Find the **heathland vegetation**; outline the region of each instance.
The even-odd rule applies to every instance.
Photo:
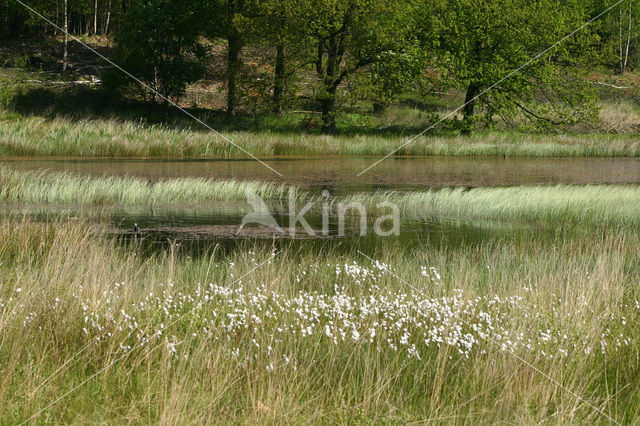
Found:
[[[121,424],[301,423],[362,424],[456,423],[575,424],[636,423],[640,415],[640,285],[640,186],[608,184],[538,186],[488,187],[463,179],[447,181],[446,161],[431,168],[445,183],[435,189],[411,175],[423,164],[418,158],[403,175],[417,191],[401,191],[375,177],[354,192],[339,186],[352,178],[329,170],[311,186],[289,187],[274,181],[239,180],[230,166],[250,154],[265,159],[288,156],[497,156],[459,164],[487,162],[482,174],[513,156],[640,157],[640,2],[628,0],[132,0],[9,0],[0,2],[0,157],[29,157],[28,172],[0,164],[0,424],[96,423]],[[397,205],[409,238],[356,237],[273,239],[270,232],[237,235],[249,194],[262,196],[281,224],[296,214],[283,207],[292,195],[300,208],[307,201],[363,205],[370,220],[391,203]],[[110,175],[111,161],[100,159],[103,176],[41,170],[40,156],[62,170],[77,159],[87,171],[95,161],[64,157],[127,157],[154,169],[153,177],[129,175],[128,160]],[[190,176],[191,168],[171,179],[163,173],[182,164],[201,164],[226,180]],[[228,161],[167,161],[143,162],[147,159],[214,158]],[[636,177],[636,160],[625,159],[620,169]],[[328,200],[306,187],[339,189]],[[291,158],[282,158],[292,167],[305,167]],[[504,184],[498,170],[489,182]]]
[[[638,234],[621,229],[544,239],[534,236],[510,241],[498,238],[473,245],[413,250],[388,246],[371,261],[357,252],[286,250],[274,253],[268,244],[239,246],[232,252],[213,251],[195,258],[174,248],[145,256],[133,242],[124,246],[76,221],[44,224],[18,219],[0,220],[0,330],[0,369],[5,372],[0,390],[0,421],[10,424],[28,420],[41,423],[106,421],[116,423],[217,423],[222,415],[228,422],[391,422],[469,422],[487,424],[509,419],[516,423],[582,423],[633,422],[638,416],[638,325],[640,314]]]
[[[123,122],[114,118],[105,120],[93,117],[84,119],[30,117],[0,112],[0,155],[17,157],[52,156],[175,158],[248,158],[247,154],[220,137],[206,132],[160,124],[143,124],[132,121]],[[600,134],[547,134],[506,131],[490,131],[467,136],[453,135],[422,136],[399,150],[395,155],[568,157],[635,157],[640,155],[640,142],[635,135]],[[247,151],[261,158],[270,158],[281,156],[384,156],[405,143],[408,139],[398,134],[348,134],[329,137],[304,132],[300,133],[245,129],[223,132],[227,137]],[[640,108],[631,115],[640,120]],[[635,121],[624,121],[619,126],[627,126]]]

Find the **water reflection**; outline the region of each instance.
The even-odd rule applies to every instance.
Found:
[[[0,162],[18,170],[36,170],[65,171],[93,175],[128,175],[154,180],[179,177],[207,177],[217,179],[261,180],[299,186],[313,192],[328,188],[332,195],[339,196],[355,192],[389,189],[410,190],[457,186],[535,185],[539,184],[640,183],[640,158],[447,158],[429,157],[425,158],[393,158],[383,162],[361,177],[355,175],[371,163],[372,158],[356,158],[278,159],[267,162],[285,175],[282,179],[250,160],[144,160],[102,159],[5,159]],[[450,245],[471,244],[499,238],[518,238],[529,233],[549,232],[548,230],[532,229],[533,225],[484,222],[455,221],[440,217],[402,218],[399,236],[379,237],[372,232],[372,218],[367,222],[368,234],[360,237],[359,217],[348,217],[345,236],[339,236],[337,220],[334,216],[329,223],[329,235],[312,238],[299,231],[295,236],[275,234],[267,229],[252,226],[238,232],[244,214],[251,210],[246,202],[226,202],[201,207],[175,207],[95,208],[71,206],[32,206],[0,205],[0,214],[26,214],[37,220],[54,220],[62,216],[83,217],[92,222],[106,224],[109,235],[126,243],[133,238],[133,226],[136,222],[142,229],[140,244],[151,252],[168,247],[171,242],[179,242],[185,252],[202,253],[214,247],[232,249],[245,241],[282,247],[338,247],[345,250],[377,248],[393,244],[427,249],[436,245]],[[289,222],[288,210],[284,206],[272,205],[274,216],[281,226],[287,227]],[[314,229],[322,229],[321,213],[313,212],[304,216]]]
[[[322,234],[322,216],[318,210],[305,214],[305,219],[316,232],[314,236],[308,235],[302,227],[298,227],[294,234],[289,227],[289,213],[282,208],[274,208],[274,217],[286,232],[282,233],[257,225],[240,229],[242,217],[250,208],[240,203],[219,203],[215,207],[129,208],[114,207],[32,206],[0,205],[0,213],[6,216],[26,215],[37,221],[52,221],[73,218],[80,218],[96,225],[109,236],[125,243],[135,242],[148,252],[154,252],[166,249],[173,243],[179,243],[182,252],[194,255],[208,252],[215,248],[224,251],[249,243],[289,249],[294,248],[320,250],[331,247],[346,251],[378,249],[396,244],[408,249],[422,248],[426,250],[440,246],[454,246],[477,243],[500,238],[512,239],[524,234],[541,231],[522,224],[487,222],[468,222],[438,217],[402,218],[399,235],[380,237],[373,232],[373,218],[367,218],[366,235],[361,236],[360,217],[356,215],[346,216],[344,236],[338,232],[339,225],[336,217],[330,217],[327,236]],[[140,235],[133,233],[134,222],[140,227]]]
[[[631,183],[640,183],[640,158],[500,158],[421,157],[417,158],[391,158],[382,162],[360,177],[355,175],[371,164],[372,158],[350,158],[286,159],[270,160],[266,162],[283,173],[282,179],[252,160],[134,160],[112,159],[5,159],[0,163],[19,170],[35,170],[68,171],[91,175],[129,175],[154,180],[179,177],[208,177],[216,179],[260,180],[300,186],[305,189],[316,190],[329,189],[335,196],[354,191],[372,191],[384,189],[416,190],[449,186],[480,186],[567,184],[608,183],[612,184]]]

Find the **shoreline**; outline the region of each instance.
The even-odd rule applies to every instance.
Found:
[[[48,119],[36,116],[24,116],[0,112],[0,155],[7,158],[61,158],[147,159],[240,160],[252,158],[216,135],[203,131],[114,120],[86,119],[75,121],[63,118]],[[617,134],[579,133],[548,134],[495,131],[476,133],[469,136],[441,135],[422,136],[392,155],[399,158],[422,157],[504,157],[533,158],[640,157],[640,134]],[[345,158],[362,157],[379,158],[387,155],[412,137],[381,135],[343,135],[327,136],[305,133],[296,134],[278,133],[266,130],[221,133],[255,157],[266,160],[275,159]]]

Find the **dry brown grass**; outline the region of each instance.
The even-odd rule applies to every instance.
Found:
[[[617,102],[606,102],[600,112],[600,122],[598,126],[603,133],[622,134],[635,134],[640,133],[640,107],[635,103],[628,100],[621,100]]]

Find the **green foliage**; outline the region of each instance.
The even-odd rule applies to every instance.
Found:
[[[379,2],[350,0],[345,2],[323,1],[287,1],[270,0],[242,2],[242,13],[235,15],[234,23],[243,36],[243,40],[270,49],[273,63],[273,105],[276,112],[280,110],[283,96],[290,90],[297,71],[306,64],[312,64],[316,70],[317,83],[314,87],[314,97],[322,111],[323,131],[331,134],[335,129],[336,99],[339,86],[348,79],[351,88],[356,87],[355,96],[384,101],[390,100],[400,89],[406,87],[407,80],[416,75],[417,61],[413,42],[409,39],[412,5],[407,1]]]
[[[383,107],[395,101],[406,91],[411,89],[413,84],[421,77],[426,57],[424,50],[420,49],[415,45],[408,44],[404,49],[397,51],[390,51],[384,52],[380,55],[381,59],[353,77],[352,81],[355,82],[352,92],[354,96],[372,101],[374,105],[374,112],[382,112],[376,110],[375,106]]]
[[[68,28],[72,34],[85,36],[89,34],[112,34],[127,26],[127,22],[124,18],[128,9],[138,4],[141,0],[130,0],[121,2],[110,0],[67,0],[68,16]],[[40,36],[50,34],[59,34],[52,26],[35,14],[31,13],[22,5],[12,0],[0,2],[0,36]],[[61,28],[64,26],[64,0],[34,0],[25,3]]]
[[[526,0],[442,0],[437,2],[429,2],[425,10],[426,33],[438,35],[429,40],[427,46],[435,51],[438,69],[445,80],[466,90],[466,106],[463,111],[468,125],[472,121],[477,103],[483,107],[483,121],[489,125],[497,115],[508,122],[519,112],[536,124],[571,124],[594,116],[593,93],[585,82],[583,73],[584,59],[588,58],[595,38],[587,27],[578,34],[556,46],[544,56],[528,65],[529,61],[559,41],[568,33],[582,25],[582,16],[575,9],[559,0],[544,0],[533,2]]]
[[[10,105],[14,97],[15,93],[15,92],[11,87],[3,86],[5,85],[1,86],[0,87],[0,106],[2,107],[6,107]]]
[[[638,44],[640,40],[640,3],[634,0],[625,0],[600,19],[591,23],[592,31],[598,35],[598,44],[600,56],[593,62],[621,72],[622,63],[626,62],[625,71],[640,65],[640,48]],[[585,20],[592,19],[618,2],[614,0],[590,0],[582,2],[575,2],[573,7],[582,11]]]
[[[115,39],[117,46],[116,63],[167,98],[177,99],[184,94],[187,84],[200,79],[205,73],[204,61],[206,50],[199,40],[203,22],[197,9],[193,7],[193,2],[166,0],[147,0],[130,10],[127,19],[130,24],[117,34]],[[121,87],[133,82],[130,78],[122,74],[120,70],[111,69],[104,75],[105,85],[112,87]]]
[[[303,23],[295,13],[297,1],[292,0],[250,0],[245,3],[244,13],[236,17],[236,24],[244,36],[244,39],[265,52],[266,61],[273,65],[272,69],[262,72],[259,79],[253,79],[250,90],[262,89],[263,93],[272,94],[270,101],[266,101],[264,105],[270,107],[273,112],[280,113],[285,105],[291,103],[297,88],[297,75],[302,67],[309,62],[309,53],[313,50],[312,41],[303,31]],[[270,87],[257,87],[261,82],[267,82]]]
[[[380,113],[389,105],[402,99],[435,114],[443,111],[430,109],[429,96],[445,93],[459,105],[456,88],[465,91],[469,101],[488,89],[492,89],[464,109],[465,121],[453,121],[465,131],[477,126],[561,131],[579,122],[596,122],[596,72],[633,70],[640,62],[640,1],[626,0],[602,17],[598,16],[617,0],[493,0],[337,0],[199,0],[195,2],[160,0],[136,0],[121,2],[106,0],[68,0],[70,33],[103,50],[110,58],[163,95],[177,100],[184,95],[186,87],[206,74],[226,91],[228,116],[237,110],[251,113],[254,125],[258,127],[258,115],[268,112],[279,114],[288,109],[320,110],[320,126],[325,133],[335,132],[337,112],[370,110]],[[47,36],[49,56],[56,56],[42,67],[41,54],[24,49],[12,56],[0,50],[2,66],[28,67],[38,63],[43,70],[59,64],[60,33],[11,0],[0,4],[0,34],[16,37]],[[62,27],[62,1],[36,0],[29,4]],[[94,76],[77,45],[72,43],[70,78]],[[120,71],[111,68],[104,72],[103,81],[108,90],[138,87]],[[577,28],[595,18],[599,18],[516,74],[509,74]],[[206,46],[214,46],[221,60],[205,63]],[[89,37],[94,34],[112,34],[117,52],[109,52],[109,38]],[[145,100],[157,100],[145,90]],[[226,51],[217,49],[226,42]],[[506,77],[496,88],[491,86]],[[241,111],[234,120],[242,120]]]

